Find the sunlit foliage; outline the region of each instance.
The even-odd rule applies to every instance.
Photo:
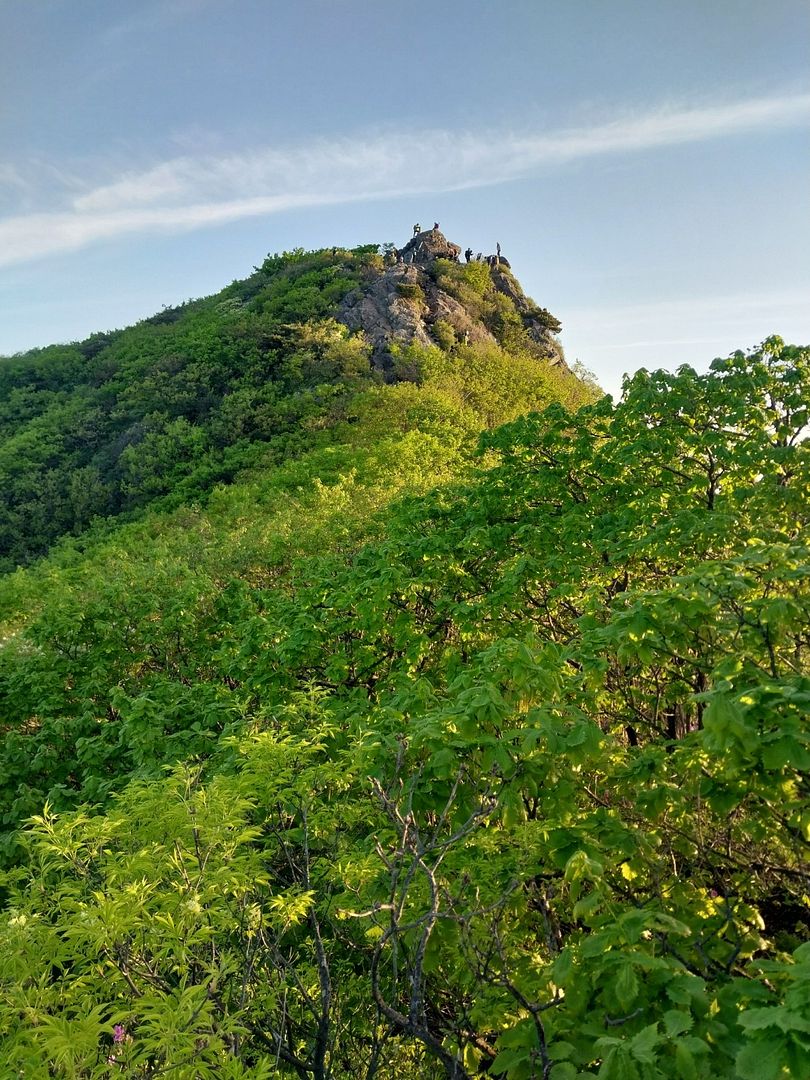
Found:
[[[390,387],[363,381],[360,344],[326,323],[308,327],[280,362],[290,385],[341,386],[325,410],[295,421],[314,439],[283,464],[258,456],[238,484],[214,489],[205,506],[185,505],[60,548],[40,566],[5,577],[0,589],[5,638],[0,654],[4,736],[0,765],[7,907],[0,923],[0,1074],[21,1077],[355,1078],[699,1078],[782,1080],[803,1075],[810,1048],[810,963],[808,891],[810,712],[808,543],[810,353],[771,339],[758,351],[715,362],[709,374],[639,372],[615,404],[495,346],[403,352],[410,379]],[[179,460],[189,430],[169,426]],[[294,252],[283,267],[310,265]]]

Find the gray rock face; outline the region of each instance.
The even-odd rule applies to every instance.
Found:
[[[364,289],[356,290],[345,299],[338,313],[338,319],[352,330],[362,330],[373,349],[373,360],[378,361],[388,353],[392,344],[408,345],[413,343],[425,346],[435,344],[428,331],[425,318],[426,312],[424,301],[403,296],[399,287],[404,285],[422,288],[422,275],[415,265],[399,264],[388,268],[370,281]]]
[[[432,272],[433,263],[438,259],[459,262],[460,246],[448,241],[438,229],[421,231],[395,254],[396,262],[378,271],[372,271],[364,285],[347,296],[337,312],[337,319],[354,331],[363,331],[372,348],[372,364],[384,372],[391,369],[391,346],[431,346],[437,344],[437,321],[452,327],[458,341],[468,344],[495,343],[496,339],[482,321],[453,296],[439,287]],[[501,265],[489,267],[494,286],[511,300],[522,319],[530,337],[538,346],[538,357],[553,363],[564,363],[561,348],[542,318],[545,313],[526,298],[519,285],[506,268],[509,264],[502,259]]]

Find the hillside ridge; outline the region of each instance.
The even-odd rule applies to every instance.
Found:
[[[564,364],[555,318],[528,299],[502,259],[459,261],[460,249],[436,229],[418,232],[400,251],[392,244],[287,252],[267,256],[248,278],[235,281],[216,294],[167,308],[132,326],[0,359],[0,573],[41,558],[60,537],[81,535],[98,521],[129,518],[154,504],[175,506],[208,496],[217,484],[231,483],[242,471],[291,459],[319,444],[342,439],[338,426],[355,410],[352,400],[377,385],[444,380],[451,397],[438,410],[470,409],[458,387],[475,372],[494,363],[512,386],[512,404],[505,413],[496,388],[477,390],[478,404],[468,418],[470,430],[512,418],[519,404],[533,408],[556,398],[592,394]]]

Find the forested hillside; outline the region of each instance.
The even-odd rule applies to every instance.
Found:
[[[1,362],[6,575],[0,581],[0,778],[4,910],[0,923],[0,1077],[175,1077],[196,1080],[502,1077],[506,1079],[802,1078],[810,1052],[808,546],[810,352],[772,338],[756,351],[715,361],[709,374],[639,372],[616,404],[571,373],[549,343],[556,324],[497,269],[436,259],[417,271],[385,267],[375,248],[272,257],[246,282],[106,337]],[[371,297],[378,312],[387,295],[431,337],[377,339],[340,321]]]
[[[496,365],[506,351],[516,362],[505,368],[505,381],[524,380],[519,392],[531,404],[559,396],[582,401],[584,388],[557,363],[552,335],[534,328],[539,314],[554,329],[560,326],[548,313],[528,303],[506,267],[494,271],[482,263],[460,265],[434,256],[455,248],[435,232],[426,233],[421,264],[393,265],[379,254],[377,245],[269,256],[249,279],[235,282],[215,296],[169,308],[129,329],[94,335],[80,343],[37,350],[0,361],[0,571],[8,571],[44,554],[63,535],[78,535],[103,518],[137,515],[147,505],[175,506],[204,497],[218,483],[229,482],[247,468],[277,464],[315,446],[341,439],[330,430],[338,421],[356,419],[350,412],[357,390],[387,381],[421,381],[423,361],[407,355],[407,346],[443,347],[459,367]],[[366,319],[341,302],[363,299],[374,293],[385,302]],[[427,289],[442,306],[431,313],[424,302]],[[505,418],[496,392],[491,422]]]

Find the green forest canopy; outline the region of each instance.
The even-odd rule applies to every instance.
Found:
[[[364,348],[315,308],[299,321],[295,350],[277,346],[278,371],[266,429],[228,440],[235,483],[222,486],[224,449],[206,441],[187,461],[220,462],[204,473],[160,471],[161,452],[141,463],[143,501],[123,502],[127,486],[94,464],[113,501],[93,515],[120,516],[0,580],[4,911],[0,925],[0,1075],[27,1077],[332,1078],[576,1078],[802,1077],[810,1051],[808,632],[809,351],[771,339],[756,351],[715,362],[709,374],[638,372],[617,404],[510,346],[413,350],[407,359],[417,381],[381,384],[358,359]],[[93,388],[65,374],[48,424],[10,422],[9,432],[64,432],[56,405],[82,410]],[[207,440],[225,406],[212,387],[209,411],[173,417]],[[168,401],[180,384],[169,371],[162,391],[123,378],[115,399],[155,393]],[[27,558],[84,525],[74,516],[40,535]],[[199,318],[217,333],[231,324],[204,303]],[[24,459],[71,469],[66,442],[49,458]],[[252,417],[261,379],[244,396]]]

